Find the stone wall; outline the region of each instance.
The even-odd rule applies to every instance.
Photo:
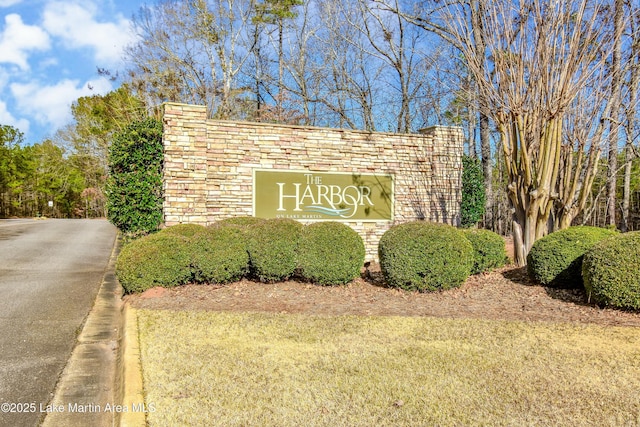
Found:
[[[394,217],[392,222],[386,221],[376,222],[344,221],[364,237],[368,261],[377,260],[377,245],[381,236],[392,224],[421,219],[459,225],[460,214],[463,136],[461,129],[448,127],[433,127],[425,129],[419,134],[376,133],[350,130],[257,123],[208,120],[205,106],[166,103],[164,107],[164,219],[167,226],[183,223],[195,223],[208,225],[222,219],[235,216],[251,216],[253,212],[253,169],[272,169],[389,174],[394,176]]]

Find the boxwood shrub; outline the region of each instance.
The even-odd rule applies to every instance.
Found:
[[[192,278],[191,257],[187,238],[178,234],[164,233],[157,233],[134,240],[123,247],[116,262],[116,274],[123,288],[126,293],[140,292],[156,286],[171,287],[187,284]]]
[[[590,301],[601,305],[624,309],[639,310],[640,304],[640,231],[636,231],[618,235],[602,241],[592,247],[585,253],[582,267],[585,290]]]
[[[527,270],[530,277],[545,286],[565,288],[579,288],[583,286],[582,273],[582,262],[585,252],[597,243],[606,238],[615,235],[615,231],[603,228],[584,226],[576,226],[554,232],[540,239],[534,243],[527,257]]]
[[[299,267],[300,275],[306,280],[323,285],[339,285],[347,283],[360,276],[360,270],[364,263],[365,249],[363,241],[359,234],[346,224],[335,222],[317,222],[305,226],[302,232],[299,248]]]
[[[190,239],[189,246],[191,252],[194,275],[195,280],[200,283],[221,284],[232,282],[241,279],[248,271],[249,260],[246,245],[245,236],[241,230],[234,227],[212,226],[204,228]]]
[[[236,217],[232,217],[221,220],[216,222],[215,225],[222,226],[232,226],[237,227],[242,229],[246,229],[254,225],[261,223],[266,219],[249,216],[238,216]]]
[[[488,271],[504,266],[507,262],[506,246],[503,238],[496,233],[485,229],[468,229],[463,231],[465,236],[472,245],[474,252],[474,261],[471,274],[476,274]]]
[[[269,219],[255,224],[248,229],[248,246],[251,274],[261,281],[267,283],[285,280],[293,275],[298,264],[298,245],[302,231],[303,225],[296,221],[289,219]]]
[[[431,291],[448,289],[461,285],[470,274],[474,262],[473,247],[462,231],[448,225],[417,221],[394,226],[385,232],[379,243],[379,257],[381,269],[388,285],[408,290]]]
[[[206,230],[206,227],[202,225],[189,223],[185,223],[183,224],[179,224],[167,227],[161,230],[160,232],[163,233],[175,234],[190,238]]]

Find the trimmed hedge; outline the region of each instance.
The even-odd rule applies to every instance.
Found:
[[[586,252],[582,265],[582,271],[586,293],[590,301],[601,305],[624,309],[640,310],[640,231],[617,235],[602,241]]]
[[[579,288],[583,286],[582,273],[583,256],[589,249],[602,240],[617,234],[615,231],[603,228],[584,226],[576,226],[554,232],[540,239],[534,243],[527,257],[527,270],[530,277],[545,286],[565,288]]]
[[[306,225],[303,229],[299,246],[299,268],[301,276],[306,280],[323,285],[339,285],[347,283],[360,276],[360,270],[364,263],[365,249],[363,241],[359,234],[346,224],[335,222],[319,222]]]
[[[192,278],[191,257],[187,238],[178,234],[164,233],[156,233],[135,240],[123,247],[116,263],[116,274],[123,288],[126,293],[141,292],[153,287],[158,286],[170,288],[188,283]]]
[[[291,277],[294,273],[298,264],[298,247],[303,227],[302,223],[289,219],[270,219],[258,223],[250,227],[248,231],[248,248],[251,272],[258,280],[267,283],[285,280]]]
[[[507,262],[508,258],[506,252],[506,247],[504,239],[496,233],[485,229],[469,229],[464,231],[464,235],[471,243],[474,250],[474,261],[471,274],[476,274],[488,271],[504,266]]]
[[[417,221],[397,225],[389,229],[382,237],[379,244],[379,256],[381,269],[387,283],[391,286],[407,290],[432,291],[448,289],[460,286],[470,274],[474,261],[474,252],[471,244],[461,231],[449,225]]]
[[[189,246],[191,252],[194,275],[195,280],[200,283],[221,284],[232,282],[241,279],[248,271],[249,258],[247,253],[245,236],[240,229],[233,227],[205,227],[201,233],[196,234],[191,238]]]
[[[162,233],[177,234],[185,237],[190,238],[206,230],[206,227],[198,224],[185,223],[183,224],[179,224],[164,228],[159,232]]]
[[[219,226],[229,226],[236,227],[243,230],[247,230],[254,225],[259,224],[265,221],[265,219],[248,216],[238,216],[224,219],[216,222],[214,225]]]

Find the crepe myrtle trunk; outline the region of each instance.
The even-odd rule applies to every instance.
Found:
[[[505,159],[505,163],[509,181],[507,191],[513,213],[513,235],[515,255],[515,263],[520,266],[526,265],[526,258],[534,242],[548,233],[550,228],[550,218],[554,202],[557,197],[556,185],[560,169],[561,135],[562,121],[559,117],[545,122],[540,130],[539,153],[537,158],[531,155],[529,134],[531,122],[529,117],[512,114],[498,125],[501,131]]]

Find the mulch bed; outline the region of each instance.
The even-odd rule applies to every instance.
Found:
[[[380,271],[374,265],[364,272],[363,277],[345,286],[328,287],[293,281],[266,284],[245,280],[224,286],[204,285],[188,285],[170,289],[155,288],[138,295],[130,295],[125,298],[133,307],[155,309],[271,312],[282,313],[302,313],[320,315],[432,316],[432,317],[535,321],[572,322],[622,326],[640,326],[640,313],[600,308],[587,302],[584,290],[547,288],[531,282],[527,276],[525,268],[509,266],[487,274],[472,276],[459,288],[440,292],[428,293],[409,292],[385,287]]]

